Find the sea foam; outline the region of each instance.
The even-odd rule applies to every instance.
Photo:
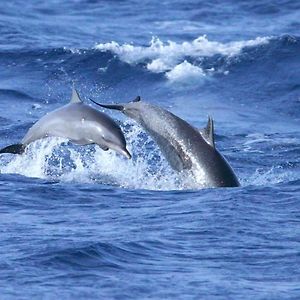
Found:
[[[184,81],[189,81],[196,78],[202,78],[211,73],[211,69],[207,70],[202,68],[199,59],[216,55],[221,55],[229,57],[237,55],[246,47],[252,47],[269,43],[270,37],[257,37],[256,39],[244,41],[237,41],[224,43],[208,40],[206,36],[201,36],[190,42],[186,41],[179,43],[171,41],[164,43],[158,38],[153,38],[148,46],[138,46],[130,44],[119,44],[114,41],[107,43],[96,44],[95,48],[101,51],[110,51],[115,54],[123,61],[132,64],[145,63],[147,69],[152,72],[157,73],[164,73],[167,79],[173,82]],[[187,58],[192,59],[193,62],[187,61]]]

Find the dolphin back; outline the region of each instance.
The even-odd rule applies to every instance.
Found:
[[[20,154],[24,153],[25,149],[25,145],[21,144],[15,144],[8,146],[0,150],[0,154],[3,153]]]

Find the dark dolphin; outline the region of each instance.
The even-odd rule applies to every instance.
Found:
[[[177,116],[164,109],[141,100],[138,96],[135,100],[126,104],[108,105],[100,104],[92,100],[96,104],[106,108],[118,110],[122,112],[133,119],[143,127],[152,137],[156,142],[173,169],[180,171],[186,169],[192,171],[195,176],[201,172],[205,182],[205,186],[212,187],[235,187],[239,186],[239,182],[233,170],[225,159],[215,147],[214,138],[214,127],[213,120],[209,118],[207,125],[204,129],[199,130]]]
[[[60,137],[68,139],[73,143],[82,145],[93,144],[97,144],[105,151],[111,149],[123,155],[128,158],[132,156],[126,148],[126,143],[125,138],[120,128],[109,116],[83,103],[75,89],[73,89],[72,97],[70,103],[45,115],[30,128],[22,140],[20,144],[10,145],[0,150],[0,153],[5,153],[22,154],[25,150],[26,146],[32,142],[47,137]]]

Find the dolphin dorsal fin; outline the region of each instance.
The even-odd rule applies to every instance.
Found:
[[[208,144],[214,148],[215,148],[214,135],[214,124],[213,120],[209,115],[208,120],[206,127],[201,130],[200,131],[200,132],[202,136]]]
[[[76,89],[73,87],[72,91],[72,95],[70,103],[82,103],[82,100],[81,100],[79,95]]]
[[[141,101],[141,97],[139,96],[138,96],[131,102],[140,102]]]

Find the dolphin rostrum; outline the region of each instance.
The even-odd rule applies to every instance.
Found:
[[[156,142],[167,160],[173,169],[180,171],[185,169],[190,170],[195,174],[199,174],[196,170],[200,170],[204,175],[205,186],[212,187],[234,187],[239,186],[239,182],[237,178],[229,164],[226,160],[215,147],[214,136],[214,126],[212,118],[208,118],[207,126],[200,131],[179,117],[164,109],[141,100],[139,96],[135,100],[126,104],[106,105],[98,103],[92,100],[96,104],[102,107],[121,111],[127,116],[133,119],[143,127],[152,137]]]
[[[107,115],[83,103],[80,98],[76,90],[73,87],[72,97],[70,103],[45,115],[30,128],[22,140],[21,143],[8,146],[0,150],[0,153],[5,153],[22,154],[25,150],[26,146],[32,142],[47,137],[59,137],[69,139],[72,143],[82,145],[93,144],[97,144],[105,151],[111,149],[131,159],[131,155],[126,148],[126,143],[125,138],[119,126]]]

